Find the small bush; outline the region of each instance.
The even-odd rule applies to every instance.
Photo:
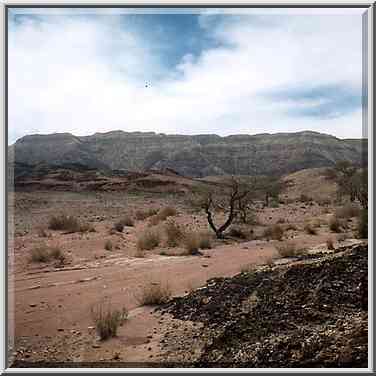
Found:
[[[113,249],[113,244],[111,240],[108,240],[106,241],[104,246],[105,250],[112,251]]]
[[[75,218],[75,217],[62,214],[58,216],[52,216],[49,221],[49,225],[48,228],[52,230],[60,230],[72,232],[79,232],[81,228],[79,221]]]
[[[268,240],[272,239],[281,241],[283,237],[284,230],[283,229],[280,225],[276,224],[266,228],[263,233],[263,237],[267,239]]]
[[[161,220],[164,220],[169,217],[174,216],[178,213],[177,212],[176,209],[170,206],[167,206],[160,210],[157,215],[159,216]]]
[[[160,236],[158,232],[154,229],[148,229],[143,232],[140,235],[137,241],[137,248],[141,250],[150,250],[156,247],[160,244]]]
[[[279,218],[276,223],[278,224],[282,224],[286,223],[286,219],[284,218]]]
[[[304,227],[304,231],[308,234],[311,235],[317,235],[317,231],[314,227],[312,223],[306,223]]]
[[[199,236],[199,248],[202,249],[210,249],[212,248],[211,239],[210,235],[207,233],[200,233]]]
[[[157,215],[154,215],[150,217],[148,221],[148,226],[151,227],[156,226],[161,222],[161,218]]]
[[[92,308],[91,312],[95,325],[97,333],[102,341],[112,337],[115,337],[117,333],[118,327],[126,320],[128,315],[128,311],[124,308],[121,310],[112,310],[110,306],[104,307],[104,304],[100,304],[98,307]]]
[[[62,249],[58,247],[51,247],[49,250],[51,258],[53,258],[59,260],[64,258],[64,255]]]
[[[286,242],[278,244],[275,246],[279,254],[283,257],[288,257],[295,256],[296,254],[296,246],[294,243],[290,242]]]
[[[339,220],[336,216],[332,216],[329,221],[329,226],[330,230],[336,233],[340,233],[342,231],[341,224]]]
[[[120,223],[124,226],[131,227],[135,226],[134,225],[134,222],[131,216],[127,215],[123,217],[119,222]]]
[[[48,234],[44,228],[40,227],[41,228],[38,228],[37,232],[39,237],[43,237],[44,238],[48,237]]]
[[[299,198],[299,201],[305,203],[311,202],[313,201],[312,197],[310,197],[305,194],[301,194]]]
[[[134,255],[133,253],[134,257],[139,258],[144,258],[145,256],[145,252],[142,250],[137,248],[134,253]]]
[[[175,222],[171,221],[165,225],[165,230],[167,238],[167,246],[171,247],[175,247],[182,241],[184,234],[180,227],[175,223]]]
[[[335,249],[333,240],[332,238],[328,238],[326,241],[327,248],[330,250],[334,250]]]
[[[348,238],[347,234],[343,233],[342,233],[337,236],[337,240],[338,242],[342,242],[346,240]]]
[[[42,245],[40,246],[35,247],[31,250],[31,254],[30,257],[32,262],[48,262],[51,258],[51,256],[49,250],[46,246]]]
[[[114,225],[114,229],[118,232],[123,232],[124,226],[124,224],[120,221],[116,222]]]
[[[159,305],[167,303],[171,297],[171,291],[169,285],[167,284],[162,285],[161,283],[148,283],[143,289],[139,301],[141,305]]]
[[[348,219],[350,218],[359,216],[360,210],[356,205],[352,204],[348,204],[340,208],[338,208],[335,212],[335,214],[337,218]]]
[[[358,219],[357,228],[357,234],[358,238],[363,239],[367,239],[368,237],[368,210],[362,210],[359,215]]]
[[[243,228],[239,226],[232,226],[228,233],[229,236],[241,239],[247,239],[248,237],[248,235],[244,229],[245,228]]]
[[[242,274],[243,273],[250,273],[254,272],[255,268],[256,268],[254,264],[245,264],[247,265],[242,265],[240,270]]]
[[[200,242],[199,236],[195,233],[186,233],[183,240],[184,247],[188,255],[194,255],[198,254]]]
[[[159,210],[152,208],[149,209],[145,211],[143,210],[137,210],[135,213],[135,217],[136,219],[141,221],[146,219],[147,218],[157,214]]]

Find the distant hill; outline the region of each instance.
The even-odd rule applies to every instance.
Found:
[[[257,135],[237,135],[222,137],[215,135],[169,135],[153,133],[113,131],[106,133],[99,133],[89,136],[78,137],[68,133],[44,135],[29,135],[22,138],[8,148],[9,162],[25,163],[29,165],[41,164],[56,165],[75,164],[97,169],[141,172],[146,170],[173,171],[180,175],[194,177],[203,177],[211,175],[265,175],[274,174],[281,175],[305,169],[332,166],[337,160],[347,160],[359,165],[367,163],[367,140],[356,139],[342,140],[329,135],[308,131],[293,133],[261,134]]]

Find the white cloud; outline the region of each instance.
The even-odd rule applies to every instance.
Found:
[[[153,131],[167,133],[215,133],[219,134],[281,132],[309,129],[344,137],[361,137],[361,110],[337,118],[327,119],[288,116],[280,103],[266,99],[258,94],[275,88],[310,87],[339,83],[358,90],[361,83],[361,15],[325,15],[264,18],[256,20],[241,20],[228,16],[222,16],[223,21],[212,23],[208,14],[201,16],[200,23],[223,46],[206,50],[198,57],[188,51],[173,72],[167,70],[156,47],[116,16],[90,17],[46,17],[11,26],[9,37],[9,128],[10,142],[25,134],[36,133],[68,132],[83,135],[119,129],[127,131]],[[145,82],[151,82],[150,87],[145,87]]]

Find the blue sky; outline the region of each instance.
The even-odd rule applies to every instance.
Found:
[[[332,134],[341,138],[362,136],[362,9],[317,10],[221,10],[137,11],[116,9],[110,10],[61,10],[13,9],[9,17],[9,143],[27,134],[61,132],[83,135],[119,129],[126,131],[149,131],[186,134],[215,133],[222,135],[291,132],[307,129]]]

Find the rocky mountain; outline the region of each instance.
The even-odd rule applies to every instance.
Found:
[[[231,174],[254,175],[284,174],[307,168],[332,166],[337,160],[347,160],[359,165],[365,164],[367,160],[367,140],[343,140],[329,135],[308,131],[293,133],[261,134],[255,135],[235,135],[224,137],[216,135],[170,135],[154,133],[113,131],[106,133],[97,133],[93,135],[80,137],[67,133],[44,135],[31,135],[23,137],[8,148],[9,162],[26,163],[32,165],[42,163],[53,165],[77,163],[90,168],[133,171],[141,171],[153,169],[160,170],[170,169],[182,175],[196,177]]]

